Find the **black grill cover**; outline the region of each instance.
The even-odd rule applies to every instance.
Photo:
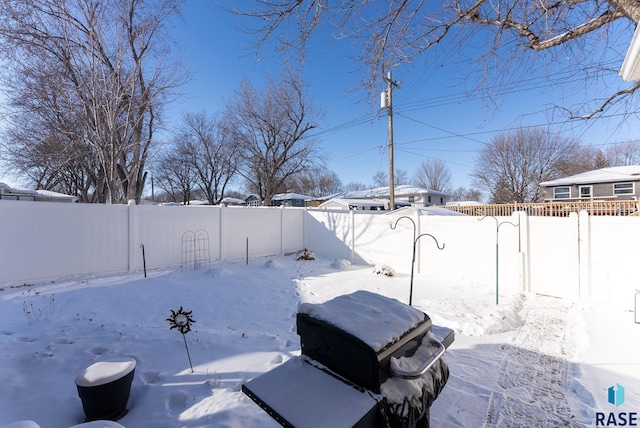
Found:
[[[411,356],[432,326],[430,318],[422,312],[393,299],[364,291],[358,291],[352,294],[340,296],[321,304],[301,304],[297,317],[297,332],[300,336],[302,353],[319,362],[360,387],[379,393],[381,384],[390,376],[389,369],[391,357]]]

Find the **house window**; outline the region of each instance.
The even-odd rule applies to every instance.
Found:
[[[428,196],[428,203],[431,203],[431,196]]]
[[[415,201],[415,196],[410,196],[409,195],[408,200],[410,203],[414,203]]]
[[[590,198],[593,196],[592,193],[592,186],[580,186],[579,190],[580,194],[580,198]]]
[[[613,184],[613,194],[616,195],[624,195],[633,194],[635,193],[634,184],[635,183],[630,182],[628,183],[617,183]]]
[[[567,187],[555,187],[554,190],[554,199],[567,199],[571,197],[570,193],[570,187],[566,186]]]

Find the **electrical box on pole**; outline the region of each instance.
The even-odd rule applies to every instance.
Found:
[[[388,100],[388,95],[386,91],[380,93],[380,109],[383,110],[387,109],[389,107]]]

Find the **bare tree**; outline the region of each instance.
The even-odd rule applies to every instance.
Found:
[[[12,104],[18,111],[41,114],[41,110],[51,106],[50,99],[56,99],[54,112],[75,126],[74,135],[90,146],[99,166],[93,185],[101,201],[120,202],[130,199],[140,200],[146,176],[145,168],[161,108],[181,81],[176,64],[167,63],[168,53],[163,26],[168,17],[176,13],[181,0],[124,0],[107,3],[97,0],[8,0],[0,3],[0,35],[3,51],[11,68],[9,83]],[[29,88],[29,79],[40,82],[45,89],[43,96]],[[68,128],[52,130],[60,141],[68,140]],[[28,110],[20,99],[30,95],[35,97]]]
[[[192,162],[193,156],[193,150],[189,143],[181,140],[177,140],[170,149],[164,152],[156,158],[154,168],[154,174],[158,187],[166,192],[167,199],[172,202],[180,202],[188,206],[197,182],[197,176]]]
[[[409,176],[407,171],[402,169],[396,168],[394,174],[394,183],[396,186],[409,184]]]
[[[428,189],[445,193],[452,193],[452,183],[451,172],[443,161],[438,159],[430,159],[426,161],[422,161],[414,177],[414,184]]]
[[[472,174],[473,180],[477,187],[490,195],[490,201],[494,203],[536,202],[542,194],[539,183],[546,180],[554,179],[561,175],[559,167],[567,163],[568,158],[578,144],[576,141],[555,135],[538,128],[520,128],[513,131],[497,135],[492,141],[483,148],[476,159],[476,166]]]
[[[369,187],[366,184],[358,182],[348,182],[344,187],[344,191],[348,192],[351,191],[358,191],[365,190]]]
[[[299,173],[313,163],[316,150],[314,143],[308,136],[309,131],[316,127],[316,121],[319,115],[305,99],[302,82],[299,76],[288,73],[280,80],[268,79],[266,88],[262,91],[257,91],[249,82],[244,81],[233,99],[226,104],[225,109],[224,125],[231,138],[239,145],[241,160],[238,171],[250,184],[250,188],[255,189],[263,204],[268,206],[273,195],[277,193],[287,179]]]
[[[470,189],[461,186],[451,192],[452,196],[452,200],[457,201],[476,201],[476,202],[480,201],[482,195],[478,190]]]
[[[337,193],[342,190],[342,184],[337,174],[323,166],[312,166],[302,171],[294,176],[286,183],[286,188],[292,191],[305,195],[318,198]]]
[[[387,186],[389,185],[389,181],[387,173],[381,170],[379,170],[374,174],[372,178],[372,182],[374,187],[382,187]]]
[[[210,117],[204,112],[198,113],[188,113],[183,116],[183,128],[177,138],[182,142],[183,151],[189,154],[189,161],[197,177],[197,184],[211,205],[216,205],[223,199],[226,187],[233,178],[237,171],[238,144],[223,129],[214,118]]]
[[[383,171],[377,171],[372,178],[373,186],[378,187],[382,187],[389,186],[389,181],[387,172]],[[406,170],[396,168],[394,175],[394,182],[395,186],[404,185],[409,183],[408,174]]]
[[[605,156],[609,161],[612,166],[636,165],[640,164],[640,141],[629,141],[617,143],[606,149]]]
[[[453,52],[472,46],[479,64],[475,70],[485,73],[498,69],[503,75],[484,76],[485,89],[500,87],[505,79],[525,80],[542,62],[550,76],[558,72],[560,64],[588,87],[605,76],[616,76],[625,52],[620,46],[628,46],[635,24],[640,22],[640,5],[637,0],[447,0],[442,2],[410,1],[381,2],[344,0],[253,0],[241,13],[257,18],[253,28],[259,35],[259,49],[269,40],[275,40],[279,46],[304,54],[309,38],[324,27],[332,27],[336,38],[349,38],[353,42],[355,60],[367,70],[362,82],[366,88],[377,89],[385,72],[403,63],[414,63],[428,51],[430,61],[446,61]],[[580,108],[571,107],[572,117],[591,117],[621,99],[637,91],[639,82],[612,88],[610,96],[595,100]],[[560,84],[568,84],[572,79],[564,78]]]
[[[589,147],[574,145],[564,157],[564,159],[558,162],[557,167],[559,176],[569,176],[578,174],[583,172],[610,166],[611,163],[604,153],[600,150]]]

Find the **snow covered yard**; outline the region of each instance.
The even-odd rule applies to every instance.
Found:
[[[74,277],[49,283],[15,287],[0,285],[0,426],[27,419],[43,427],[67,427],[82,422],[84,416],[74,381],[80,370],[98,360],[126,356],[138,361],[126,416],[118,422],[127,427],[255,427],[278,426],[272,419],[240,391],[243,383],[300,353],[295,324],[297,307],[300,302],[320,303],[339,295],[366,289],[407,303],[409,290],[409,275],[375,275],[372,267],[320,258],[314,261],[297,261],[294,255],[240,261],[213,263],[209,269],[183,272],[178,269],[153,270],[145,279],[142,274]],[[494,290],[467,284],[436,283],[421,275],[414,280],[413,305],[427,313],[435,323],[456,330],[456,340],[446,354],[452,377],[431,410],[432,427],[595,426],[597,412],[636,412],[640,410],[640,349],[637,345],[640,325],[633,322],[633,296],[613,301],[571,301],[517,292],[502,294],[496,307]],[[181,334],[170,328],[166,319],[181,306],[196,320],[186,337],[194,369],[192,374]],[[625,387],[625,403],[618,408],[607,402],[607,389],[616,384]]]

